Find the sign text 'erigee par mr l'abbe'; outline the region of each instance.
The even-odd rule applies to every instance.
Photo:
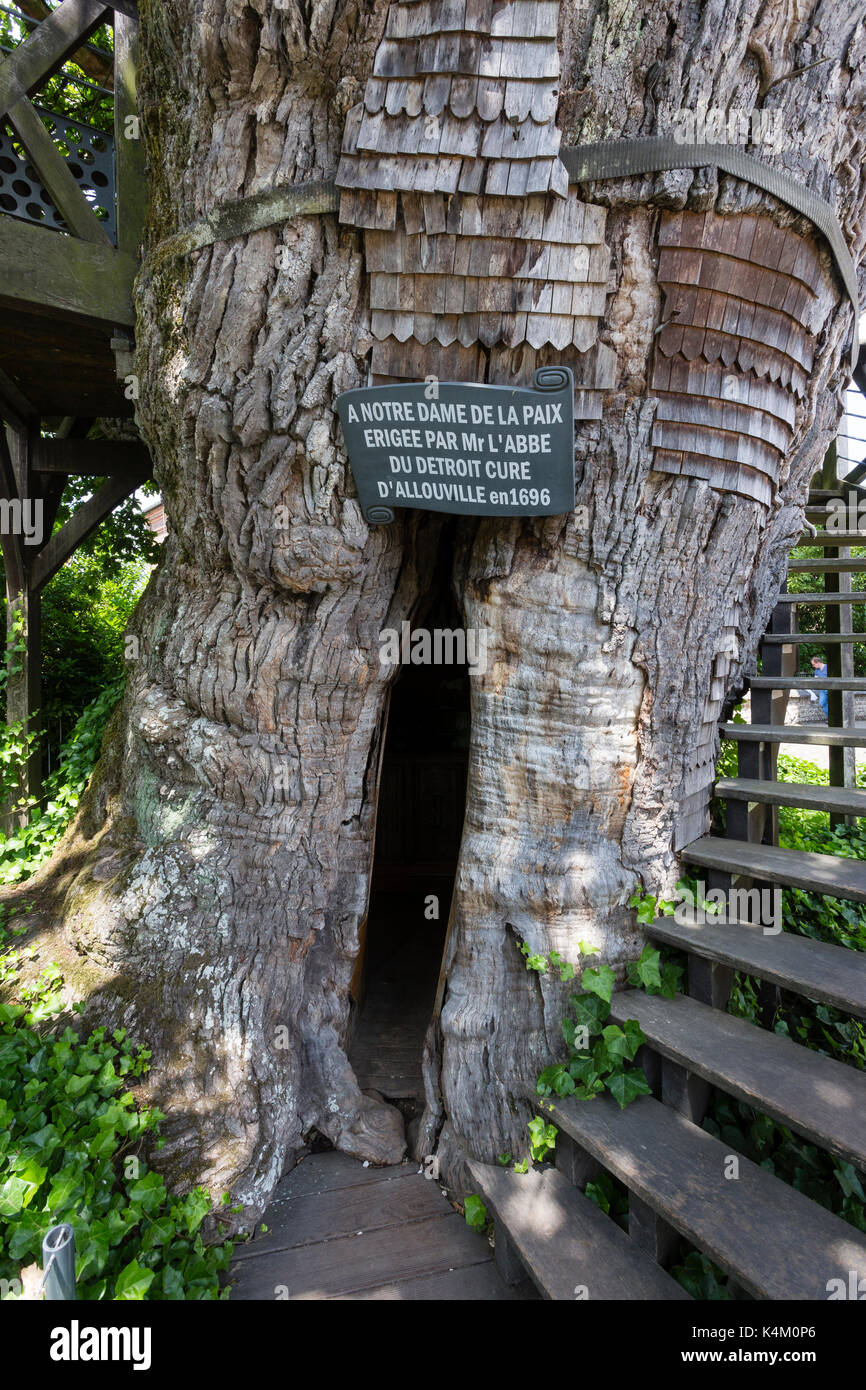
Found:
[[[395,507],[412,507],[457,514],[514,517],[557,515],[573,510],[575,500],[574,467],[573,381],[570,369],[557,366],[536,370],[533,389],[458,383],[408,383],[353,390],[339,395],[336,404],[362,509],[369,523],[392,522]]]

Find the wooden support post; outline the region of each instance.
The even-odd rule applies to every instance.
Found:
[[[39,746],[41,691],[41,600],[33,585],[25,538],[20,532],[2,537],[6,579],[6,641],[9,670],[6,691],[6,723],[21,724],[23,733],[37,736],[37,742],[25,764],[22,776],[3,809],[3,818],[7,830],[26,824],[29,812],[14,807],[41,794],[42,758]],[[32,440],[39,431],[35,424],[28,429],[8,429],[3,438],[2,491],[7,500],[35,500],[30,457]]]
[[[831,786],[854,786],[856,779],[855,750],[841,747],[829,747],[829,782]],[[843,643],[829,644],[825,656],[828,677],[853,676],[853,644]],[[831,690],[828,694],[828,725],[841,727],[853,721],[853,692],[848,699],[845,692]],[[853,619],[851,606],[847,604],[829,605],[825,606],[825,631],[844,633],[853,631]],[[845,484],[837,478],[837,454],[835,440],[825,456],[821,477],[821,487],[834,491]],[[824,580],[825,592],[837,593],[851,587],[851,574],[826,572]],[[842,558],[850,555],[850,547],[825,547],[824,554],[826,558]],[[830,815],[831,828],[846,823],[846,817]]]
[[[500,1221],[496,1221],[494,1232],[494,1258],[497,1269],[504,1283],[508,1286],[513,1287],[523,1282],[527,1277],[526,1270],[507,1232],[505,1225]]]
[[[689,1071],[680,1064],[666,1058],[662,1058],[662,1101],[696,1125],[701,1125],[708,1104],[711,1087],[709,1082]]]
[[[661,1217],[632,1191],[629,1191],[628,1233],[632,1240],[653,1259],[661,1265],[667,1265],[674,1257],[678,1249],[681,1238],[679,1232]]]
[[[597,1177],[603,1166],[576,1144],[572,1138],[560,1129],[556,1137],[555,1156],[556,1167],[569,1182],[583,1191],[587,1183]]]

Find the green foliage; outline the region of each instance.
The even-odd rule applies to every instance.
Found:
[[[860,1177],[851,1165],[817,1148],[765,1115],[721,1092],[714,1092],[710,1111],[702,1126],[732,1150],[744,1155],[831,1211],[835,1212],[860,1230],[866,1232],[866,1203]]]
[[[61,752],[60,765],[45,782],[43,799],[38,803],[30,799],[30,822],[7,835],[0,831],[0,884],[14,883],[27,878],[48,858],[73,816],[99,754],[106,724],[115,705],[122,695],[125,677],[120,677],[93,700],[80,717]],[[4,753],[3,732],[11,727],[0,725],[0,760]]]
[[[536,1116],[528,1123],[528,1129],[530,1140],[530,1152],[533,1162],[543,1162],[549,1152],[554,1150],[558,1130],[553,1124],[545,1122],[542,1117]]]
[[[692,1298],[702,1301],[733,1301],[734,1295],[728,1290],[725,1273],[705,1255],[693,1249],[686,1255],[682,1264],[671,1269],[672,1276],[685,1288]]]
[[[478,1194],[471,1194],[464,1199],[464,1214],[466,1222],[471,1228],[480,1231],[484,1231],[489,1220],[487,1208]]]
[[[110,91],[103,90],[111,70],[113,43],[113,31],[110,25],[101,25],[89,39],[88,54],[91,77],[71,58],[41,87],[37,99],[40,105],[69,116],[78,121],[109,133],[113,130],[114,99]],[[0,45],[9,49],[21,41],[37,26],[5,9],[0,11]],[[101,70],[97,65],[101,56],[102,60]]]
[[[168,1193],[161,1175],[151,1170],[139,1153],[147,1135],[158,1140],[161,1113],[137,1104],[134,1089],[148,1069],[149,1051],[132,1045],[121,1028],[108,1037],[103,1027],[82,1039],[70,1028],[52,1031],[44,1026],[62,1010],[61,975],[57,965],[48,965],[31,986],[13,986],[25,953],[7,951],[0,959],[3,978],[14,987],[13,1002],[0,1004],[0,1279],[15,1280],[23,1266],[41,1262],[41,1243],[50,1226],[66,1220],[75,1230],[77,1294],[80,1300],[211,1300],[229,1296],[219,1285],[220,1274],[228,1268],[233,1244],[205,1245],[200,1226],[211,1209],[210,1198],[200,1187],[179,1198]]]
[[[626,1232],[628,1228],[629,1197],[627,1188],[602,1169],[596,1178],[590,1180],[586,1185],[585,1194],[602,1211],[616,1221]]]

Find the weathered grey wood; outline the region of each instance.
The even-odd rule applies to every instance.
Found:
[[[127,477],[130,483],[138,487],[141,476],[151,473],[151,462],[149,452],[143,444],[128,441],[118,442],[101,440],[45,438],[35,441],[33,451],[33,469],[38,472],[102,476],[115,475]]]
[[[556,1099],[544,1116],[566,1130],[655,1211],[758,1298],[826,1300],[828,1279],[843,1278],[847,1289],[848,1270],[866,1268],[866,1236],[739,1154],[737,1177],[729,1177],[731,1149],[650,1097],[641,1097],[621,1111],[612,1098],[604,1097],[588,1102]]]
[[[64,0],[0,63],[0,114],[6,113],[19,98],[29,94],[34,87],[57,69],[63,62],[93,31],[109,13],[109,7],[92,0]]]
[[[508,1234],[506,1227],[500,1223],[495,1232],[494,1258],[497,1269],[504,1283],[511,1287],[517,1286],[527,1278],[527,1273],[514,1244]]]
[[[750,743],[762,742],[792,744],[827,745],[866,747],[866,726],[855,726],[851,728],[831,728],[827,726],[769,725],[725,723],[718,726],[722,740]]]
[[[138,139],[129,138],[128,118],[135,115],[141,120],[137,97],[138,27],[136,17],[128,11],[115,14],[114,21],[115,110],[114,115],[116,184],[117,194],[117,243],[121,250],[136,257],[142,240],[147,203],[147,186],[144,137],[140,130]]]
[[[29,423],[37,414],[31,403],[9,375],[0,368],[0,417],[4,418],[11,425],[21,429],[26,429]]]
[[[833,572],[861,572],[866,570],[866,558],[858,557],[829,557],[825,555],[814,559],[794,560],[790,561],[788,568],[790,573]]]
[[[36,168],[44,185],[72,233],[83,240],[108,248],[111,243],[101,223],[88,203],[32,104],[27,98],[21,98],[8,108],[8,118]]]
[[[556,1167],[568,1183],[584,1192],[588,1182],[597,1177],[600,1170],[597,1162],[566,1135],[562,1135],[557,1140],[554,1157]]]
[[[838,814],[853,816],[866,816],[866,788],[846,788],[787,782],[774,782],[758,779],[736,778],[719,778],[715,785],[715,795],[728,801],[757,802],[789,806],[807,810],[832,811]]]
[[[866,1017],[866,954],[785,932],[776,935],[766,934],[761,926],[744,923],[714,924],[710,918],[706,923],[679,924],[672,918],[662,917],[647,925],[647,934],[653,939],[747,972],[805,997],[823,1002],[860,1017]]]
[[[678,1232],[639,1197],[634,1193],[630,1193],[628,1212],[628,1236],[635,1244],[659,1265],[666,1266],[672,1262],[678,1250],[681,1238]]]
[[[712,1008],[726,1009],[732,984],[732,973],[729,968],[721,964],[700,959],[689,962],[689,995]],[[730,879],[725,884],[726,891],[730,889]],[[710,887],[718,887],[712,881]]]
[[[463,1303],[471,1301],[537,1301],[540,1297],[528,1278],[515,1287],[505,1284],[498,1272],[494,1261],[486,1262],[440,1273],[400,1279],[372,1289],[359,1290],[351,1294],[333,1296],[332,1301],[459,1301]]]
[[[468,1166],[484,1200],[494,1215],[496,1229],[504,1225],[534,1283],[545,1298],[573,1302],[579,1293],[591,1301],[610,1299],[683,1299],[689,1296],[610,1219],[596,1205],[575,1189],[552,1167],[523,1174],[471,1161]]]
[[[419,1165],[411,1162],[382,1166],[366,1164],[335,1149],[322,1153],[306,1155],[287,1173],[281,1178],[275,1190],[269,1212],[284,1202],[310,1195],[318,1196],[358,1186],[367,1186],[374,1183],[401,1181],[418,1174]]]
[[[6,217],[3,226],[3,236],[0,240],[0,282],[4,299],[24,305],[36,305],[81,315],[110,324],[134,325],[135,314],[132,302],[132,284],[139,265],[135,258],[106,244],[98,244],[60,235],[54,230]]]
[[[819,530],[814,537],[808,532],[804,532],[800,539],[800,545],[822,546],[833,548],[846,544],[866,546],[866,532],[856,531],[833,531]],[[796,594],[784,594],[780,596],[780,601],[815,601],[816,595]],[[819,600],[824,595],[818,595]]]
[[[449,1208],[436,1181],[425,1179],[414,1164],[408,1178],[402,1176],[321,1193],[305,1193],[272,1205],[265,1219],[268,1231],[236,1249],[234,1258],[239,1261],[315,1244],[320,1241],[390,1228],[402,1229],[413,1222],[449,1215]]]
[[[681,995],[671,1000],[630,990],[614,997],[610,1017],[617,1023],[636,1017],[652,1047],[674,1062],[791,1128],[825,1149],[859,1166],[866,1164],[866,1076],[857,1069],[810,1050],[782,1036]]]
[[[86,501],[78,507],[69,521],[51,536],[34,561],[31,574],[32,585],[37,592],[47,583],[79,546],[126,496],[135,491],[148,478],[150,469],[110,478]]]
[[[233,1299],[273,1299],[280,1288],[287,1288],[289,1300],[313,1300],[357,1293],[402,1280],[454,1270],[458,1273],[469,1266],[493,1263],[492,1252],[484,1237],[467,1226],[464,1219],[443,1201],[443,1215],[430,1217],[401,1226],[386,1227],[364,1235],[351,1235],[238,1261],[229,1272]]]
[[[682,850],[682,857],[688,863],[769,880],[773,882],[800,888],[810,892],[843,898],[851,901],[866,902],[866,862],[815,853],[729,840],[718,837],[704,837]]]
[[[678,1064],[666,1055],[661,1060],[661,1098],[664,1103],[693,1123],[700,1124],[703,1120],[709,1099],[710,1089],[708,1082],[692,1072],[686,1067]]]
[[[827,633],[811,633],[798,632],[783,635],[775,634],[767,634],[762,639],[762,643],[770,645],[800,645],[804,643],[810,643],[815,645],[862,641],[864,634],[858,633],[831,632]]]
[[[802,677],[750,677],[750,687],[756,690],[806,690],[810,689],[834,691],[849,691],[866,690],[866,677],[837,677],[817,678],[806,675]],[[820,634],[813,634],[820,643]],[[866,633],[860,635],[866,637]]]

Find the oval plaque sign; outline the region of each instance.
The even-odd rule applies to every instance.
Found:
[[[394,508],[411,507],[464,515],[519,517],[558,515],[572,510],[575,504],[574,459],[574,390],[571,369],[557,366],[537,369],[533,389],[460,383],[411,383],[359,389],[340,394],[336,404],[363,513],[371,525],[394,521]]]

